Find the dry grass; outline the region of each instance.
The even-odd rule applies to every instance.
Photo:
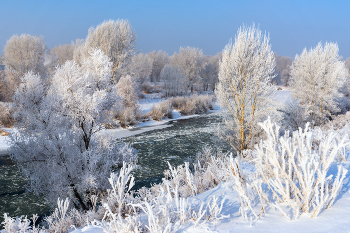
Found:
[[[212,110],[214,106],[213,101],[214,103],[214,96],[204,95],[194,95],[190,97],[177,97],[171,98],[171,102],[173,107],[177,110],[183,115],[199,114],[207,112],[208,110]]]
[[[6,104],[2,102],[0,102],[0,127],[5,127],[9,128],[13,126],[14,124],[14,120],[11,114],[11,107]]]
[[[151,111],[146,114],[146,117],[150,117],[154,120],[160,121],[161,120],[165,118],[172,118],[172,109],[173,111],[171,104],[169,100],[165,100],[167,101],[163,101],[156,105],[153,105],[151,109]]]

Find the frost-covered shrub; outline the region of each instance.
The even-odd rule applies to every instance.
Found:
[[[134,125],[138,123],[142,115],[142,112],[138,104],[135,106],[129,107],[125,107],[120,110],[115,116],[119,123],[122,128],[123,126],[123,128],[130,125]]]
[[[153,89],[153,85],[149,82],[144,82],[141,87],[142,92],[147,93],[145,94],[149,94],[152,93],[154,88]]]
[[[150,112],[147,113],[146,116],[150,116],[153,120],[155,120],[159,121],[165,118],[172,118],[172,114],[173,108],[172,110],[171,104],[169,100],[168,100],[160,102],[156,105],[153,105]]]
[[[190,97],[174,97],[170,99],[172,106],[182,114],[185,115],[198,114],[207,112],[209,109],[212,110],[214,106],[213,101],[214,103],[214,98],[213,96],[205,95],[194,95]]]
[[[174,97],[170,99],[172,107],[177,110],[179,110],[183,108],[186,104],[188,97],[182,96],[184,97]]]
[[[30,219],[33,221],[33,226],[31,226],[31,221],[26,217],[28,216],[24,216],[13,218],[9,217],[5,212],[4,215],[4,221],[1,223],[4,225],[4,229],[0,231],[2,233],[44,233],[46,229],[36,227],[35,224],[38,218],[38,216],[36,215],[32,215],[34,216]]]
[[[323,124],[328,118],[336,113],[341,111],[337,102],[343,95],[341,90],[345,83],[348,75],[348,71],[345,66],[345,62],[341,61],[341,57],[339,54],[339,49],[337,43],[325,43],[323,46],[320,41],[316,47],[309,49],[311,50],[304,49],[302,53],[296,56],[291,67],[291,78],[289,83],[293,90],[292,94],[294,98],[299,100],[301,105],[306,109],[310,119],[309,121],[318,126]]]
[[[214,96],[204,95],[193,95],[195,96],[191,96],[184,109],[180,111],[181,113],[186,115],[193,114],[198,114],[207,112],[209,110],[213,110],[214,106],[213,102],[214,100]]]
[[[93,208],[91,200],[92,196],[102,194],[108,187],[108,175],[125,161],[131,163],[135,161],[136,157],[134,150],[127,145],[113,142],[98,133],[103,129],[103,124],[108,120],[107,116],[114,103],[118,101],[112,91],[113,87],[110,82],[112,65],[108,58],[99,50],[93,50],[81,66],[72,61],[68,61],[56,70],[50,86],[44,85],[42,78],[32,73],[28,73],[22,78],[22,82],[14,96],[13,107],[17,131],[12,132],[10,136],[11,141],[10,156],[28,179],[28,190],[40,195],[44,195],[53,205],[59,197],[63,199],[68,197],[72,207],[86,211]]]
[[[346,125],[350,124],[350,112],[345,113],[347,114],[342,114],[335,117],[330,121],[320,127],[323,130],[331,130],[329,129],[338,130],[343,129]]]
[[[304,128],[305,124],[306,124],[309,117],[308,115],[305,107],[299,104],[299,102],[295,100],[290,101],[286,102],[284,109],[282,111],[282,123],[284,130],[288,130],[293,131],[297,130],[300,128]]]
[[[11,114],[10,110],[10,106],[8,104],[1,102],[0,103],[0,127],[12,127],[14,123],[14,120]]]
[[[338,164],[338,172],[336,178],[328,174],[329,169],[333,166],[335,166],[334,161],[348,143],[344,141],[347,137],[340,138],[340,135],[332,131],[323,132],[319,129],[312,130],[306,125],[304,130],[300,128],[298,131],[294,131],[290,138],[286,132],[283,137],[279,137],[279,127],[268,119],[267,121],[258,124],[266,131],[267,139],[256,146],[256,150],[257,156],[254,162],[258,172],[262,179],[279,203],[287,203],[295,212],[296,218],[300,212],[311,213],[311,217],[317,217],[320,212],[323,208],[328,208],[332,205],[342,186],[347,170]]]
[[[229,217],[221,214],[221,212],[225,199],[221,199],[219,203],[218,198],[214,197],[203,202],[194,199],[180,197],[178,189],[178,186],[171,188],[168,183],[165,183],[165,190],[161,186],[157,195],[154,196],[152,200],[142,202],[133,206],[140,208],[147,216],[148,222],[145,226],[149,232],[159,233],[157,232],[174,232],[189,224],[193,224],[194,227],[200,223],[200,222],[209,221],[216,223],[221,219]]]

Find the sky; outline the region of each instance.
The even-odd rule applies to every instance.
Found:
[[[95,27],[106,20],[128,19],[137,35],[137,49],[141,52],[146,53],[156,50],[162,50],[171,55],[181,47],[187,46],[201,48],[206,55],[213,55],[222,51],[232,37],[233,41],[239,26],[257,24],[262,32],[269,34],[273,51],[280,55],[294,57],[305,48],[315,47],[318,42],[337,42],[339,47],[339,54],[345,58],[350,57],[350,1],[324,1],[320,0],[268,1],[263,0],[257,1],[241,0],[237,1],[211,0],[155,0],[151,1],[143,0],[125,0],[103,1],[75,0],[19,1],[0,0],[0,54],[2,54],[7,41],[14,34],[20,35],[24,33],[43,37],[49,49],[62,44],[66,44],[77,39],[86,39],[89,27]]]

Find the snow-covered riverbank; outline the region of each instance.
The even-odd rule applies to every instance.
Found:
[[[109,136],[112,140],[115,139],[128,137],[143,133],[149,131],[160,129],[168,127],[171,127],[171,122],[179,120],[187,119],[196,117],[200,116],[198,114],[182,116],[178,111],[174,110],[172,119],[167,118],[160,121],[151,120],[149,121],[141,122],[133,127],[129,127],[125,129],[120,127],[116,129],[106,129],[100,132],[105,135]],[[140,106],[144,114],[145,113],[151,110],[152,106],[166,99],[163,98],[151,99],[147,98],[140,100]],[[277,91],[273,97],[275,101],[281,103],[285,103],[290,97],[291,91],[287,89],[285,90]],[[7,150],[10,146],[6,136],[0,136],[0,155],[7,155]],[[225,110],[219,107],[216,101],[214,105],[214,110],[210,110],[209,113],[219,113]]]

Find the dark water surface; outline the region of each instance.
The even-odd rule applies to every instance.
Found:
[[[220,116],[216,114],[206,114],[199,117],[171,122],[171,127],[146,132],[141,134],[121,139],[125,142],[128,142],[133,147],[138,150],[138,169],[134,170],[135,182],[135,190],[144,186],[149,187],[151,183],[159,183],[163,177],[164,170],[168,169],[167,160],[172,166],[176,166],[188,161],[193,161],[197,153],[205,146],[214,146],[213,138],[215,134],[215,129],[221,120]],[[0,158],[0,224],[3,220],[3,214],[8,212],[11,217],[15,216],[28,215],[29,218],[35,213],[42,216],[50,213],[50,207],[45,203],[44,199],[31,193],[25,192],[25,188],[26,180],[21,176],[20,172],[10,159],[8,155]]]
[[[141,134],[129,137],[123,139],[123,141],[129,143],[134,148],[138,150],[138,162],[139,168],[135,170],[133,174],[135,177],[135,190],[144,186],[149,187],[151,183],[159,183],[164,176],[163,171],[169,168],[167,161],[173,166],[177,166],[187,161],[194,161],[197,153],[201,151],[205,146],[210,147],[214,146],[215,136],[215,131],[217,126],[221,121],[221,117],[216,114],[206,114],[195,118],[177,121],[172,123],[172,127],[146,132]]]

